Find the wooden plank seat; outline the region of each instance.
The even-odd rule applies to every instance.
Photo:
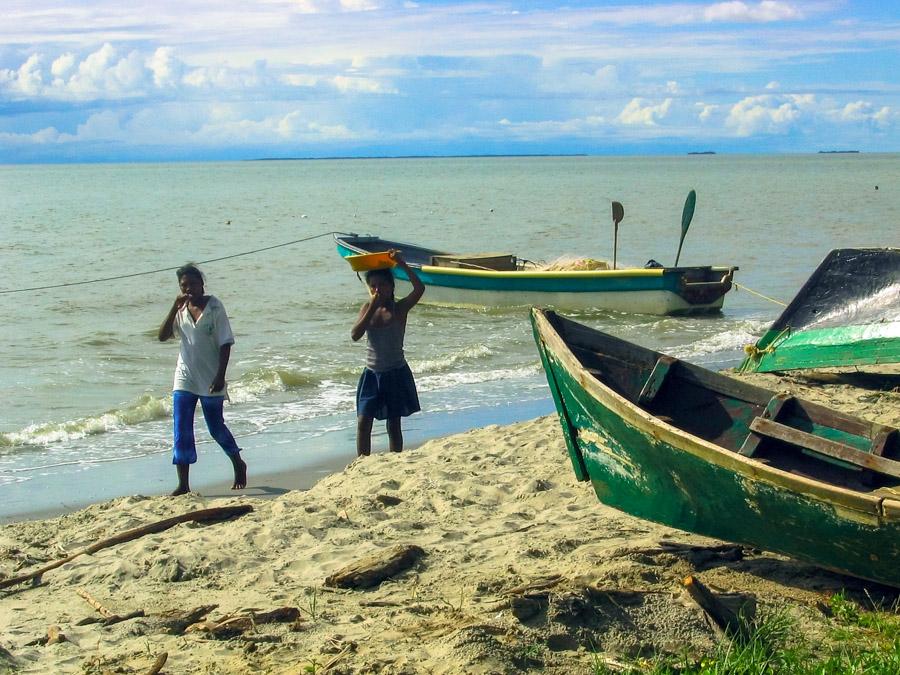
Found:
[[[820,437],[762,417],[757,417],[750,423],[750,431],[754,434],[782,441],[811,451],[818,454],[836,459],[870,471],[900,479],[900,462],[871,453],[859,450],[849,445]]]

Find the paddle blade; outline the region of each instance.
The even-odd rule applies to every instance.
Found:
[[[624,210],[623,206],[620,202],[614,201],[611,203],[612,207],[612,217],[614,224],[614,244],[613,267],[614,271],[616,268],[617,241],[618,225],[624,217]]]
[[[612,203],[612,218],[615,225],[618,225],[624,217],[624,210],[623,206],[620,202],[614,201]]]
[[[683,242],[687,233],[694,213],[696,202],[696,192],[692,189],[689,193],[686,199],[683,210],[681,228],[681,233],[678,250],[676,258],[675,264],[676,268],[680,258]]]

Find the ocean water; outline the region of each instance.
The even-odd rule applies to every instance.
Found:
[[[115,495],[118,476],[150,462],[167,467],[171,441],[170,394],[177,344],[157,342],[156,332],[178,290],[173,268],[187,261],[209,260],[302,240],[296,243],[206,264],[207,290],[225,303],[236,337],[228,378],[231,400],[225,415],[254,469],[307,461],[353,440],[355,383],[364,361],[364,341],[353,344],[348,333],[367,291],[334,250],[332,231],[366,233],[452,250],[509,252],[537,261],[566,256],[612,257],[611,199],[624,203],[625,217],[620,226],[618,260],[642,266],[649,258],[672,265],[678,244],[682,206],[689,189],[697,190],[697,207],[682,253],[682,264],[738,265],[737,283],[771,298],[788,301],[832,247],[900,245],[900,155],[763,156],[450,158],[109,165],[0,166],[0,312],[0,502],[38,509],[63,490],[75,502],[82,484],[104,482]],[[530,333],[527,308],[470,310],[418,306],[410,317],[406,346],[427,415],[408,422],[422,437],[441,432],[440,415],[490,422],[509,420],[511,407],[525,414],[552,409]],[[738,364],[745,343],[754,341],[782,309],[777,304],[742,289],[729,293],[720,316],[673,318],[591,312],[574,315],[583,322],[714,369]],[[219,452],[198,423],[202,454]],[[94,283],[81,282],[153,271],[164,271]],[[21,291],[61,283],[63,288]],[[207,466],[225,461],[200,457]]]

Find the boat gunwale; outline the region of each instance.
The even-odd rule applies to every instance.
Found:
[[[854,510],[889,521],[900,521],[900,501],[878,495],[861,493],[807,477],[794,474],[726,449],[661,420],[618,393],[588,372],[550,322],[543,309],[532,307],[532,316],[549,358],[553,358],[599,403],[644,434],[659,439],[677,451],[686,452],[702,460],[738,474],[745,479],[767,482],[781,488],[809,495],[830,503],[835,507]]]
[[[499,279],[518,278],[552,279],[557,278],[567,279],[615,277],[655,277],[673,274],[677,275],[686,271],[701,269],[724,273],[719,283],[725,283],[725,276],[731,275],[740,268],[733,266],[691,266],[648,268],[629,267],[612,270],[516,270],[504,271],[485,269],[473,269],[446,267],[410,263],[412,267],[419,268],[426,274],[456,276],[468,276]],[[381,239],[379,236],[370,239],[383,241],[387,244],[430,252],[434,255],[454,255],[447,252],[407,243]],[[370,251],[353,245],[344,238],[351,235],[340,236],[335,233],[334,238],[337,243],[348,249],[365,253]]]

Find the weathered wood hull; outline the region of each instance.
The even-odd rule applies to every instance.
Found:
[[[367,237],[336,235],[337,251],[343,258],[380,248],[396,248],[402,251],[406,260],[416,271],[427,289],[422,302],[448,306],[476,307],[548,305],[568,309],[598,309],[623,312],[670,315],[715,313],[721,310],[725,295],[732,286],[733,267],[696,267],[575,271],[545,271],[534,269],[517,269],[501,270],[446,267],[430,264],[434,257],[450,257],[446,253],[413,245]],[[402,269],[394,267],[393,272],[400,281],[408,281]]]
[[[858,491],[790,472],[723,447],[678,428],[640,407],[589,372],[559,333],[546,312],[532,310],[535,338],[559,416],[577,478],[591,481],[601,502],[636,516],[684,530],[778,552],[840,572],[900,587],[900,492],[886,488]],[[739,396],[729,401],[724,395],[717,409],[723,418],[719,423],[723,436],[741,434],[770,392],[744,386]],[[745,404],[754,409],[746,412],[736,410]],[[741,396],[755,401],[740,401]]]

